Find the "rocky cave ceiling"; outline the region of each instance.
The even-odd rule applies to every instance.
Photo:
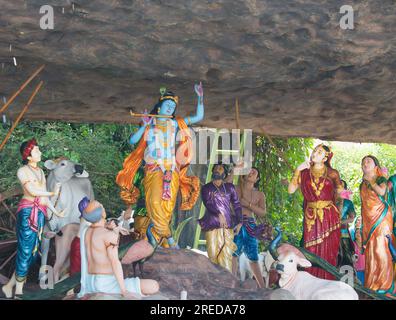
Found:
[[[205,118],[201,125],[209,127],[235,128],[234,99],[239,98],[241,113],[241,128],[252,128],[256,132],[279,136],[292,136],[362,142],[383,142],[396,144],[396,76],[395,42],[396,32],[396,2],[392,0],[349,1],[327,0],[195,0],[78,0],[74,2],[63,0],[0,0],[0,96],[9,97],[36,68],[45,63],[46,67],[39,77],[44,81],[44,86],[25,117],[29,120],[55,120],[77,122],[138,122],[128,116],[131,107],[138,112],[151,108],[158,98],[160,86],[165,86],[180,96],[179,115],[187,115],[195,111],[196,99],[193,89],[193,83],[202,80],[205,92]],[[51,5],[54,9],[54,30],[42,30],[39,23],[41,16],[39,10],[42,5]],[[354,10],[354,30],[343,30],[340,26],[340,6],[350,4]],[[36,79],[12,105],[7,113],[8,118],[14,119],[33,90]]]

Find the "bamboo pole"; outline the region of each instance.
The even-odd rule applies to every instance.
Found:
[[[22,85],[11,97],[4,105],[0,110],[0,113],[2,113],[6,111],[8,107],[13,101],[23,90],[40,72],[44,69],[45,65],[43,65],[37,69]]]
[[[38,92],[41,88],[43,84],[43,81],[41,81],[37,86],[30,97],[29,100],[19,115],[17,119],[13,124],[13,125],[7,134],[0,146],[0,151],[3,149],[6,143],[10,137],[13,131],[19,123],[22,118],[27,111],[31,103]]]
[[[237,129],[240,129],[240,117],[239,106],[239,102],[237,98],[235,102],[236,114],[236,123]]]
[[[275,144],[270,136],[264,132],[265,133],[263,133],[265,137],[274,148],[279,157],[284,161],[291,171],[293,171],[295,170],[288,161],[286,157],[282,151],[278,148],[277,148],[276,144]]]
[[[239,103],[238,98],[236,98],[235,103],[235,112],[236,128],[238,131],[237,149],[239,150],[239,155],[241,155],[241,141],[240,122],[240,118]],[[233,183],[240,184],[240,180],[238,175],[235,179],[233,176]],[[243,197],[243,194],[242,187],[240,188],[241,192],[241,197]],[[242,133],[242,140],[244,135]],[[240,158],[239,161],[241,161]]]
[[[284,161],[289,168],[290,170],[294,171],[294,169],[290,164],[283,152],[278,148],[270,136],[264,132],[263,133],[264,137],[267,139],[271,146],[272,145],[274,147],[275,151],[280,158]],[[238,129],[240,129],[240,121],[239,102],[237,98],[235,101],[236,121],[237,130]]]

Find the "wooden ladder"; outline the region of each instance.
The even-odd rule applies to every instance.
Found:
[[[212,146],[211,147],[210,156],[210,160],[208,166],[206,179],[205,184],[211,182],[212,178],[212,170],[213,166],[216,162],[217,156],[220,155],[235,155],[239,154],[241,158],[244,156],[244,152],[247,136],[245,129],[240,139],[239,144],[239,149],[232,149],[228,150],[224,149],[219,149],[219,141],[220,131],[216,129],[215,133]],[[201,228],[198,222],[197,224],[194,239],[193,248],[198,249],[199,246],[206,246],[206,240],[201,238]],[[205,212],[205,207],[202,201],[199,214],[199,219],[203,217]],[[235,175],[233,178],[233,184],[236,185],[239,179],[239,175]]]

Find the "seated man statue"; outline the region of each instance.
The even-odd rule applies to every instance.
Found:
[[[110,230],[106,228],[106,213],[104,207],[97,201],[91,201],[86,197],[79,202],[79,207],[82,212],[82,217],[92,224],[81,232],[80,246],[81,254],[81,290],[78,296],[80,298],[89,293],[97,293],[120,294],[127,298],[138,298],[142,296],[154,294],[159,291],[159,285],[157,281],[137,278],[130,278],[124,279],[122,266],[118,256],[119,236],[119,229]]]

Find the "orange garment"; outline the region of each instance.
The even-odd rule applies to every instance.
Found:
[[[387,290],[391,289],[394,279],[393,272],[393,264],[391,254],[388,245],[388,241],[385,236],[392,233],[393,229],[393,220],[391,207],[383,201],[381,199],[374,190],[371,189],[366,183],[362,183],[360,192],[362,205],[363,239],[365,259],[365,287],[375,291],[380,290]]]
[[[153,235],[158,243],[164,238],[168,238],[172,235],[171,232],[170,225],[174,208],[176,203],[177,195],[179,187],[179,179],[178,172],[174,171],[172,174],[172,179],[170,183],[171,194],[171,198],[167,200],[162,199],[163,181],[163,172],[157,165],[153,171],[149,169],[147,165],[145,167],[145,176],[143,180],[145,195],[147,215],[153,223],[154,225],[151,231]]]
[[[198,177],[194,176],[187,176],[187,171],[193,155],[193,146],[191,136],[188,127],[183,118],[177,117],[176,119],[180,130],[179,134],[181,135],[180,143],[176,151],[176,157],[178,176],[178,181],[179,188],[181,193],[181,210],[190,210],[195,204],[200,193],[200,182]],[[141,165],[147,145],[146,138],[150,128],[147,127],[142,138],[136,148],[124,161],[122,170],[117,175],[116,182],[121,188],[121,198],[128,201],[129,205],[137,202],[138,196],[132,197],[127,197],[127,195],[134,194],[139,195],[136,191],[137,188],[133,185],[134,176]],[[150,209],[151,205],[146,203],[146,207]],[[145,190],[146,194],[148,190]]]

